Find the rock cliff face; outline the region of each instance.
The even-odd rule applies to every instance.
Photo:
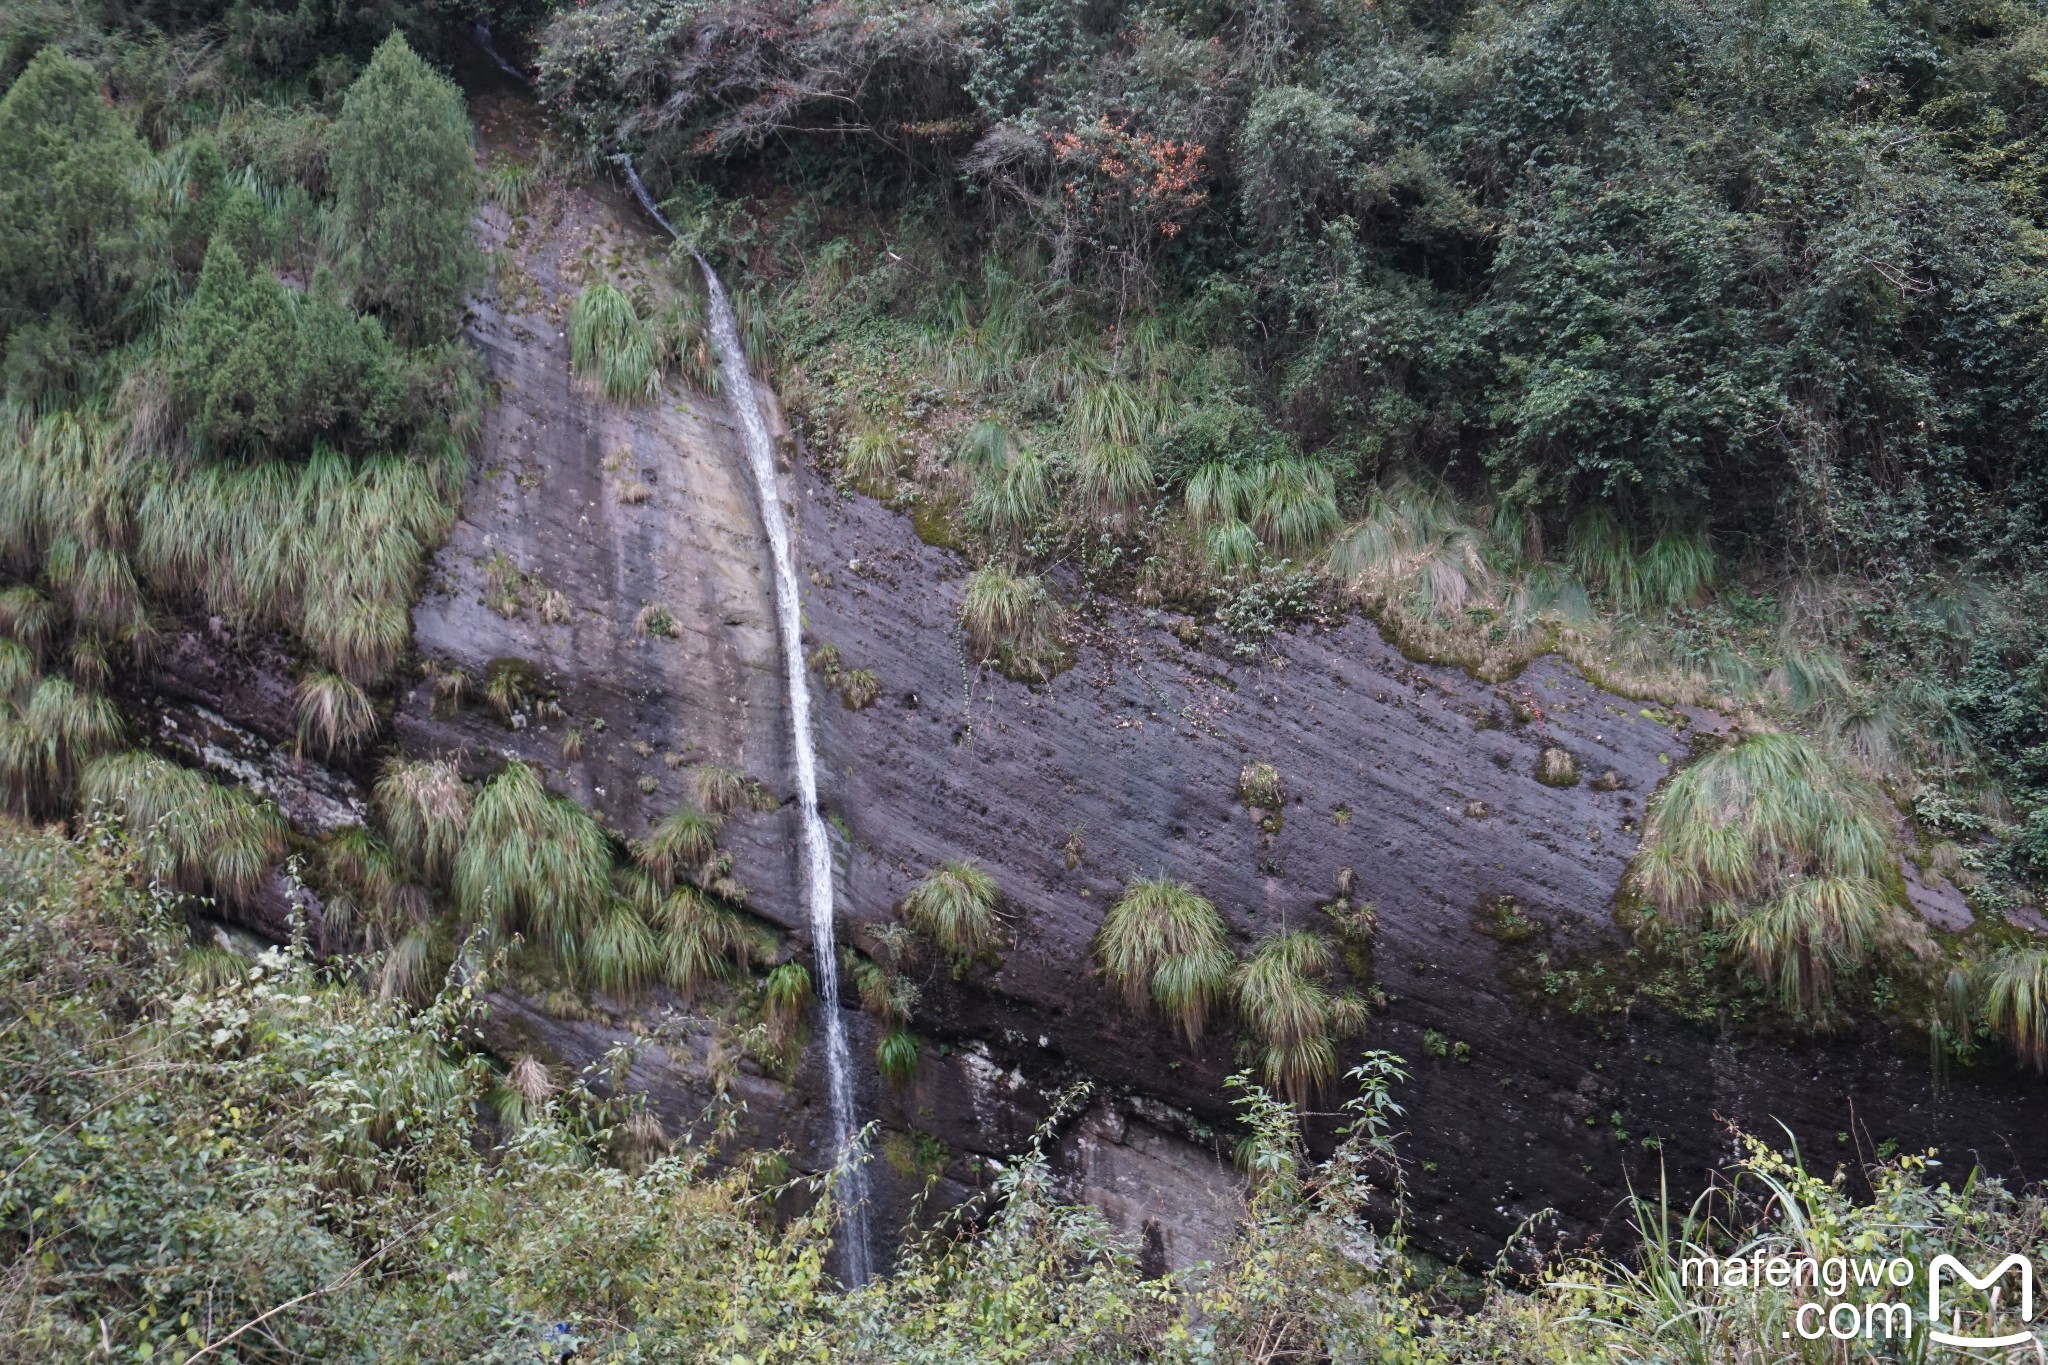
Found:
[[[1095,1088],[1052,1138],[1060,1168],[1163,1269],[1203,1256],[1227,1230],[1237,1196],[1223,1131],[1239,1043],[1222,1027],[1196,1052],[1119,1007],[1092,970],[1091,939],[1127,877],[1162,872],[1194,884],[1224,911],[1240,949],[1280,927],[1319,927],[1345,867],[1379,915],[1370,971],[1389,999],[1368,1043],[1408,1058],[1409,1179],[1420,1235],[1441,1253],[1490,1256],[1525,1218],[1548,1205],[1574,1238],[1613,1230],[1623,1179],[1696,1184],[1729,1150],[1724,1120],[1764,1133],[1784,1121],[1818,1170],[1885,1140],[2035,1173],[2048,1157],[2048,1096],[2032,1078],[1962,1075],[1937,1092],[1925,1062],[1882,1031],[1794,1047],[1596,1006],[1620,958],[1612,904],[1649,795],[1718,718],[1662,712],[1601,691],[1565,665],[1543,660],[1505,689],[1404,659],[1363,619],[1276,637],[1271,660],[1249,665],[1184,641],[1151,613],[1105,605],[1067,674],[1033,689],[968,666],[956,623],[958,586],[970,565],[919,540],[904,516],[825,484],[789,446],[784,493],[799,528],[808,638],[881,675],[881,699],[857,713],[825,697],[818,737],[823,802],[835,828],[842,938],[858,942],[939,859],[971,855],[996,876],[1013,936],[999,968],[961,981],[930,973],[914,1027],[927,1040],[914,1081],[895,1091],[864,1065],[862,1111],[881,1122],[877,1227],[899,1220],[930,1179],[941,1207],[983,1184],[991,1158],[1019,1150],[1075,1081]],[[786,799],[790,767],[765,554],[744,458],[722,403],[676,389],[630,410],[600,403],[570,378],[563,319],[576,286],[593,272],[649,247],[625,201],[574,188],[521,224],[486,215],[501,286],[472,329],[500,387],[460,521],[414,614],[418,656],[479,681],[511,660],[526,694],[509,722],[474,704],[450,712],[423,684],[401,692],[394,729],[408,750],[458,754],[473,773],[521,755],[629,836],[685,798],[688,763],[715,762],[754,774]],[[750,1139],[791,1142],[809,1164],[826,1160],[822,1077],[806,1062],[790,1085],[729,1062],[711,1032],[672,999],[602,1003],[584,1019],[553,1019],[530,1000],[498,998],[493,1044],[579,1066],[603,1055],[633,1019],[661,1037],[630,1074],[677,1128],[693,1123],[723,1082]],[[757,912],[807,952],[793,809],[733,819],[724,837]],[[263,687],[218,685],[234,670],[187,663],[166,686],[263,732]],[[1238,773],[1252,759],[1276,766],[1286,797],[1276,822],[1239,804]],[[517,98],[484,92],[475,107],[485,140],[520,137]],[[1551,747],[1570,753],[1585,780],[1566,787],[1537,781],[1540,756]],[[1551,996],[1533,961],[1584,971]],[[852,1020],[857,1060],[876,1040],[865,1016]]]

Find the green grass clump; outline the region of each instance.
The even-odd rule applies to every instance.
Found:
[[[652,826],[647,837],[632,844],[635,861],[656,878],[664,889],[671,887],[680,879],[697,877],[712,861],[718,852],[716,841],[722,824],[720,817],[684,804]]]
[[[976,659],[991,660],[1008,676],[1022,680],[1044,680],[1056,672],[1062,656],[1058,634],[1063,615],[1040,577],[1020,574],[993,560],[968,578],[961,593],[960,618]]]
[[[572,305],[570,321],[571,364],[576,373],[592,383],[608,400],[625,403],[652,397],[660,390],[660,369],[657,342],[639,316],[632,299],[611,283],[600,280],[581,289]]]
[[[57,628],[57,615],[55,607],[45,596],[31,586],[17,586],[0,591],[0,634],[24,646],[35,659],[40,660],[54,639]]]
[[[628,896],[616,896],[602,910],[580,945],[577,966],[593,987],[618,995],[632,995],[645,987],[660,974],[663,962],[660,942]]]
[[[911,927],[935,944],[951,963],[956,976],[976,960],[994,956],[1001,943],[1001,928],[997,913],[999,894],[995,878],[971,861],[962,859],[945,861],[914,888],[904,902],[904,915]]]
[[[653,918],[658,928],[661,976],[672,987],[689,999],[711,981],[733,978],[751,962],[772,956],[772,946],[737,914],[694,886],[680,885],[663,897]]]
[[[1375,489],[1366,517],[1340,534],[1327,553],[1330,570],[1348,583],[1368,601],[1395,601],[1425,617],[1456,613],[1488,587],[1491,577],[1482,536],[1448,495],[1410,480],[1397,479]]]
[[[1329,945],[1311,932],[1280,932],[1264,940],[1231,976],[1231,990],[1238,1014],[1259,1044],[1261,1068],[1266,1082],[1298,1105],[1305,1105],[1328,1084],[1337,1069],[1333,1035],[1362,1033],[1369,1015],[1363,1001],[1352,995],[1333,996],[1325,984],[1333,964]]]
[[[1628,887],[1656,916],[1686,930],[1705,925],[1731,934],[1757,976],[1771,985],[1787,1009],[1818,1011],[1831,1002],[1836,978],[1915,947],[1912,922],[1902,912],[1898,862],[1876,796],[1799,735],[1758,733],[1709,755],[1675,776],[1658,798],[1646,822],[1642,845],[1629,874]]]
[[[903,1087],[915,1078],[919,1049],[915,1035],[904,1029],[898,1029],[885,1034],[877,1045],[876,1057],[879,1071],[892,1086]]]
[[[1616,607],[1626,611],[1667,610],[1693,605],[1712,587],[1716,576],[1716,559],[1705,535],[1667,532],[1642,545],[1606,505],[1594,505],[1574,519],[1568,533],[1566,559],[1582,581]]]
[[[1093,442],[1085,446],[1072,463],[1072,477],[1075,495],[1099,518],[1122,525],[1155,493],[1155,475],[1151,458],[1143,447],[1112,442]]]
[[[452,760],[394,758],[385,761],[372,793],[384,827],[397,851],[429,880],[442,881],[451,876],[472,818],[473,797]]]
[[[1028,449],[1015,452],[1000,470],[984,470],[978,474],[966,511],[966,520],[974,529],[1013,546],[1021,543],[1030,531],[1050,518],[1055,506],[1055,492],[1048,464],[1042,456]]]
[[[252,465],[209,464],[152,479],[139,499],[137,562],[155,588],[204,603],[208,610],[247,626],[291,625],[327,667],[362,685],[390,671],[407,647],[410,631],[409,606],[428,549],[444,535],[452,512],[440,489],[459,485],[459,452],[436,465],[397,456],[355,460],[323,446],[303,461],[267,461]]]
[[[768,974],[762,986],[764,1005],[771,1017],[792,1023],[808,1008],[813,998],[813,981],[808,968],[801,962],[792,961],[781,964]]]
[[[106,754],[88,763],[79,779],[79,799],[89,810],[96,807],[122,820],[139,847],[141,863],[151,876],[173,889],[190,893],[208,892],[236,902],[247,899],[286,852],[286,824],[274,806],[159,756],[129,749]]]
[[[549,946],[566,962],[576,962],[578,946],[610,896],[611,854],[606,834],[589,813],[573,801],[550,795],[533,769],[515,760],[479,790],[453,871],[452,887],[457,905],[471,918],[492,920],[509,930],[525,932]]]
[[[1105,918],[1094,943],[1098,964],[1133,1010],[1155,1007],[1177,1026],[1191,1046],[1199,1042],[1209,1015],[1224,998],[1234,960],[1223,919],[1214,906],[1186,884],[1162,878],[1133,880]]]
[[[12,697],[0,697],[0,802],[25,814],[57,810],[74,790],[80,771],[98,755],[118,747],[124,729],[117,706],[103,694],[79,688],[67,679],[55,676],[35,677],[17,654],[7,668],[13,688]]]
[[[2037,948],[2007,948],[1980,965],[1973,974],[1975,987],[1981,995],[1983,1018],[2006,1042],[2019,1060],[2039,1073],[2048,1070],[2048,951]]]
[[[376,734],[379,723],[375,709],[364,689],[347,678],[334,672],[317,671],[300,680],[295,691],[298,742],[302,750],[309,744],[317,746],[324,756],[353,752]]]
[[[881,426],[867,426],[857,432],[847,444],[839,459],[840,471],[849,484],[874,496],[885,497],[894,492],[898,474],[908,456],[908,447],[901,436]]]

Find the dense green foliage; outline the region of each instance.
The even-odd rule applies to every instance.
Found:
[[[339,228],[349,246],[360,298],[391,320],[400,335],[412,340],[438,340],[452,333],[461,321],[464,298],[482,268],[468,223],[480,196],[480,183],[467,135],[468,121],[461,95],[447,78],[427,67],[396,33],[381,45],[361,78],[350,88],[334,127],[332,163]]]
[[[1250,1192],[1247,1221],[1213,1266],[1150,1282],[1097,1213],[1058,1201],[1041,1141],[999,1175],[970,1214],[912,1234],[891,1274],[849,1292],[826,1273],[834,1215],[827,1182],[779,1185],[778,1160],[671,1142],[634,1094],[600,1098],[602,1077],[557,1075],[527,1056],[502,1071],[467,1047],[494,964],[474,954],[423,1010],[396,1009],[284,949],[254,961],[193,946],[184,921],[142,878],[122,841],[96,829],[76,841],[0,822],[0,1014],[37,1025],[0,1031],[0,1244],[10,1290],[0,1308],[0,1358],[28,1362],[114,1354],[168,1360],[535,1360],[576,1345],[586,1360],[1268,1361],[1304,1357],[1443,1365],[1474,1360],[1733,1359],[1772,1346],[1804,1293],[1763,1284],[1679,1292],[1679,1259],[1699,1255],[1904,1255],[1922,1272],[1935,1253],[2038,1248],[2041,1207],[1984,1181],[1926,1183],[1937,1172],[1919,1155],[1869,1169],[1875,1200],[1864,1204],[1759,1143],[1749,1144],[1732,1197],[1679,1211],[1637,1204],[1645,1244],[1632,1262],[1590,1258],[1553,1264],[1535,1281],[1473,1280],[1455,1312],[1393,1234],[1375,1235],[1362,1220],[1367,1207],[1400,1209],[1398,1064],[1376,1053],[1355,1069],[1336,1150],[1323,1163],[1307,1158],[1292,1111],[1237,1080]],[[1965,1331],[1984,1320],[1985,1300],[1956,1291]]]

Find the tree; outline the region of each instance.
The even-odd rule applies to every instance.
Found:
[[[145,146],[118,111],[102,98],[99,81],[90,68],[49,46],[38,53],[0,101],[0,328],[16,327],[40,318],[65,317],[88,329],[110,323],[136,256],[137,197],[131,185],[133,172],[149,158]]]
[[[302,296],[286,288],[265,266],[249,267],[223,230],[214,237],[184,321],[178,379],[181,395],[203,442],[216,450],[258,452],[272,455],[301,453],[319,438],[339,444],[376,444],[387,438],[400,415],[404,397],[403,368],[376,320],[356,317],[323,270]]]
[[[479,198],[478,176],[468,140],[466,111],[454,84],[428,67],[396,32],[380,46],[366,71],[350,89],[334,131],[332,162],[339,213],[347,238],[358,303],[385,316],[399,339],[415,344],[447,337],[460,325],[465,294],[481,273],[481,259],[471,239],[471,217]]]

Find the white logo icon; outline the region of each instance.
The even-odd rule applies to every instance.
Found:
[[[1978,1337],[1955,1335],[1939,1330],[1942,1320],[1941,1303],[1942,1275],[1946,1269],[1976,1290],[1985,1291],[2016,1266],[2019,1271],[2019,1316],[2022,1321],[2032,1322],[2033,1273],[2031,1263],[2025,1256],[2015,1253],[2005,1258],[1988,1274],[1980,1278],[1951,1255],[1942,1254],[1935,1257],[1928,1268],[1928,1313],[1934,1329],[1930,1334],[1934,1341],[1946,1345],[1968,1348],[1998,1348],[2037,1342],[2034,1332],[2025,1331],[1994,1337]]]

